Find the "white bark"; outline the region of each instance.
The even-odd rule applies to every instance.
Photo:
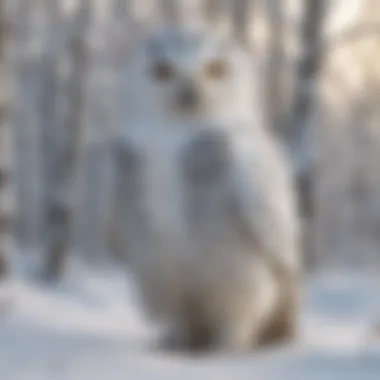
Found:
[[[179,25],[182,21],[182,0],[157,0],[159,3],[159,17],[161,22],[163,26],[174,26]]]
[[[42,276],[48,279],[56,279],[63,274],[65,262],[70,243],[71,233],[72,197],[72,187],[76,164],[79,151],[84,98],[85,93],[84,86],[86,77],[87,57],[86,35],[91,13],[91,0],[81,0],[70,24],[70,33],[68,41],[68,55],[70,67],[70,73],[67,79],[67,85],[64,92],[66,106],[61,119],[58,111],[59,99],[57,95],[59,88],[59,81],[58,70],[61,57],[58,50],[51,56],[46,69],[51,75],[46,84],[49,90],[45,94],[50,93],[53,98],[51,106],[54,111],[49,115],[50,110],[44,109],[44,117],[49,116],[50,125],[46,124],[44,131],[47,137],[46,148],[50,148],[46,153],[45,160],[48,161],[45,206],[45,226],[46,230]],[[53,8],[52,12],[57,12],[58,8]],[[48,98],[44,101],[48,103]]]
[[[232,13],[232,24],[233,34],[236,40],[245,45],[249,47],[250,41],[250,31],[252,18],[252,14],[253,0],[241,0],[239,1],[231,1]]]
[[[282,130],[280,124],[281,124],[283,113],[283,78],[282,71],[284,62],[285,8],[282,2],[274,0],[267,0],[266,2],[268,22],[268,57],[266,73],[266,85],[267,93],[268,127],[274,131]]]
[[[23,246],[36,246],[40,241],[41,234],[40,211],[40,198],[39,143],[38,126],[39,121],[37,105],[38,100],[36,94],[39,87],[39,79],[40,65],[39,51],[41,47],[41,34],[42,24],[38,18],[41,13],[41,7],[40,3],[22,1],[16,2],[8,1],[8,16],[12,26],[12,31],[9,37],[9,75],[12,79],[12,107],[11,120],[14,136],[14,169],[15,215],[15,236]]]
[[[0,278],[5,277],[9,269],[10,251],[9,252],[12,233],[11,226],[11,222],[13,218],[13,202],[12,182],[11,178],[12,172],[12,151],[11,126],[9,121],[10,103],[10,96],[9,91],[10,89],[7,72],[7,48],[6,44],[7,36],[7,29],[5,13],[5,2],[2,0],[0,2],[0,96]]]

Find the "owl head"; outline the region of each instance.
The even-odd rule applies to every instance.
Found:
[[[178,121],[202,121],[224,119],[252,112],[253,80],[253,73],[252,60],[249,54],[230,41],[204,30],[184,28],[162,30],[150,35],[141,45],[130,61],[127,78],[127,92],[128,112],[132,117],[141,119],[152,118],[157,121],[173,122]]]

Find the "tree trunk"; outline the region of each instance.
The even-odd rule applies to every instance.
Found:
[[[10,103],[9,88],[7,69],[6,51],[7,29],[5,10],[5,4],[4,0],[0,0],[0,91],[0,278],[4,278],[7,274],[9,270],[9,257],[10,259],[9,245],[11,240],[12,200],[12,188],[11,184],[12,162],[11,152],[12,148],[11,133],[11,127],[8,119]]]
[[[220,23],[221,20],[220,20],[225,10],[226,3],[225,5],[226,0],[203,0],[203,12],[205,20],[207,24],[213,27],[217,27]]]
[[[315,103],[316,82],[318,78],[318,73],[322,47],[322,25],[324,13],[324,1],[314,0],[303,2],[301,26],[299,33],[299,41],[300,57],[295,68],[294,96],[289,108],[285,103],[285,84],[284,80],[285,60],[286,6],[275,0],[267,1],[269,22],[269,50],[266,79],[267,83],[267,101],[269,126],[279,137],[289,152],[295,177],[299,203],[300,212],[305,219],[304,228],[304,237],[306,256],[307,266],[312,266],[313,256],[311,243],[313,239],[312,234],[312,220],[314,211],[313,190],[313,165],[312,158],[314,141],[311,134],[314,128],[312,120]]]
[[[48,280],[57,280],[63,273],[70,242],[71,206],[71,201],[70,197],[78,153],[81,130],[84,99],[84,85],[86,76],[87,58],[87,48],[85,40],[91,9],[89,0],[82,0],[78,6],[71,24],[68,53],[71,71],[67,81],[64,94],[66,101],[66,109],[61,120],[58,116],[57,107],[58,78],[59,52],[52,56],[47,69],[51,72],[50,84],[51,88],[49,92],[53,98],[52,109],[56,111],[47,119],[52,121],[46,124],[44,130],[48,139],[45,146],[49,150],[43,160],[49,161],[46,172],[45,223],[46,232],[44,252],[44,257],[42,277]]]
[[[182,19],[182,7],[181,0],[159,0],[159,12],[160,20],[163,26],[177,26],[181,23]]]
[[[289,118],[285,120],[284,130],[286,143],[289,148],[294,164],[300,211],[304,219],[304,234],[305,264],[308,269],[313,270],[316,266],[317,254],[315,244],[315,188],[314,183],[317,173],[316,163],[312,160],[316,142],[313,137],[315,132],[312,128],[318,128],[314,121],[315,97],[322,53],[323,40],[322,36],[324,16],[324,1],[316,0],[308,0],[304,5],[301,33],[301,57],[298,64],[296,75],[296,85],[294,99]]]
[[[305,1],[301,32],[301,57],[299,61],[297,70],[296,87],[293,106],[288,120],[286,120],[285,130],[287,143],[291,150],[296,151],[296,160],[301,161],[296,163],[296,167],[300,173],[301,182],[309,181],[305,177],[309,171],[308,158],[301,151],[301,147],[306,141],[308,130],[311,126],[311,117],[315,102],[316,82],[317,82],[322,52],[322,25],[324,18],[324,2],[319,0]],[[311,213],[310,199],[307,203]],[[310,145],[305,148],[310,151]],[[304,185],[306,190],[310,185]]]
[[[249,34],[251,26],[251,22],[250,24],[252,14],[253,0],[242,0],[238,1],[231,1],[232,21],[232,26],[234,38],[240,43],[244,45],[249,46],[250,40],[250,36]]]
[[[281,131],[281,125],[283,113],[283,74],[285,30],[285,7],[282,2],[275,0],[267,0],[266,7],[268,22],[268,52],[265,78],[266,82],[266,107],[268,124],[268,128],[276,132]]]

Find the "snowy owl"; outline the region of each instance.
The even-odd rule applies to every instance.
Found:
[[[229,40],[201,30],[177,28],[158,32],[147,37],[132,54],[125,70],[125,91],[122,99],[125,115],[114,151],[123,200],[120,206],[123,211],[122,225],[125,262],[134,274],[147,314],[167,328],[164,342],[187,349],[214,349],[241,351],[271,343],[290,341],[297,336],[301,262],[299,248],[299,226],[293,184],[287,159],[279,145],[264,127],[260,82],[251,57],[241,48]]]

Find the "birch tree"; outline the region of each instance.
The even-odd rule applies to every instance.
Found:
[[[49,280],[58,278],[63,272],[70,243],[70,230],[72,207],[71,200],[72,182],[76,165],[81,134],[80,130],[82,120],[87,60],[86,31],[90,20],[91,6],[91,0],[81,0],[70,23],[68,42],[68,54],[70,69],[70,73],[67,79],[64,93],[66,102],[65,111],[60,115],[58,111],[59,77],[59,63],[62,58],[61,51],[49,51],[46,66],[46,84],[44,105],[51,103],[49,110],[45,108],[43,113],[45,126],[43,130],[46,140],[44,145],[47,149],[44,159],[47,164],[46,169],[46,187],[44,216],[45,226],[45,234],[44,259],[42,271],[42,277]],[[62,23],[58,1],[52,8],[52,18],[58,20],[58,24]],[[58,35],[58,40],[53,41],[56,45],[50,49],[56,49],[62,37]],[[60,29],[55,33],[63,33]],[[49,93],[52,99],[48,99]]]
[[[284,57],[285,11],[284,2],[280,2],[275,0],[267,0],[266,2],[268,25],[268,34],[267,61],[265,77],[266,83],[266,104],[268,121],[270,129],[278,133],[281,133],[283,118],[283,74],[282,76]]]
[[[160,20],[164,26],[175,26],[180,24],[182,20],[182,5],[183,5],[181,0],[158,0],[158,11]]]
[[[236,41],[249,47],[250,39],[250,35],[249,35],[251,24],[250,26],[251,18],[252,14],[251,13],[253,5],[253,0],[243,0],[239,1],[235,1],[231,2],[231,9],[233,34]]]
[[[310,0],[304,3],[301,33],[300,59],[296,68],[296,82],[294,100],[290,115],[286,122],[285,128],[287,136],[287,144],[294,159],[297,189],[301,214],[304,218],[304,232],[303,241],[305,253],[305,264],[308,270],[315,270],[317,261],[316,238],[315,230],[316,222],[315,185],[317,170],[314,154],[317,142],[315,138],[316,131],[319,127],[316,122],[314,112],[316,108],[317,83],[321,66],[323,42],[322,34],[325,11],[325,2],[320,0]]]
[[[8,82],[6,53],[7,27],[7,22],[5,10],[5,2],[2,0],[0,2],[0,278],[5,277],[9,268],[9,258],[10,256],[9,247],[11,236],[12,204],[12,188],[11,184],[12,162],[11,152],[12,148],[11,135],[11,127],[8,116],[10,109],[9,83]]]

